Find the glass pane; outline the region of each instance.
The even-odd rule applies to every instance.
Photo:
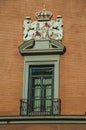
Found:
[[[53,84],[52,83],[52,78],[47,78],[47,77],[43,79],[43,85]]]
[[[32,66],[30,67],[31,81],[31,92],[32,90],[31,95],[32,100],[31,101],[32,111],[35,112],[49,112],[49,114],[52,108],[52,95],[53,91],[52,93],[53,88],[52,90],[53,86],[53,76],[54,66]]]
[[[40,111],[41,105],[41,100],[40,102],[41,94],[41,81],[40,77],[33,77],[33,92],[34,90],[33,94],[35,95],[31,95],[35,98],[33,99],[34,101],[33,108],[34,112]]]
[[[30,68],[32,69],[32,75],[52,75],[53,73],[53,67],[46,67],[36,66],[38,67],[34,67]]]
[[[39,99],[34,99],[34,111],[37,112],[38,111],[39,112],[41,108],[41,100]]]
[[[51,90],[51,86],[46,87],[46,99],[48,99],[52,97],[52,90]],[[50,88],[49,87],[50,87]]]
[[[49,100],[46,99],[46,112],[50,112],[52,108],[52,100],[51,99]]]
[[[46,89],[45,94],[45,108],[46,112],[49,112],[50,113],[52,109],[52,85],[53,81],[52,83],[52,77],[44,77],[43,81],[43,85],[44,85]]]
[[[32,84],[31,88],[32,86],[32,91],[31,98],[33,98],[41,95],[40,92],[41,94],[41,89],[40,91],[41,87],[41,79],[36,77],[33,77],[32,80]]]
[[[41,105],[41,99],[40,101],[41,95],[41,91],[40,87],[35,87],[34,89],[34,93],[33,98],[34,96],[33,101],[33,111],[40,111]]]
[[[35,87],[35,88],[34,92],[35,90],[34,98],[36,99],[40,99],[41,95],[41,89],[39,87]]]
[[[40,85],[41,83],[41,79],[39,78],[37,79],[35,79],[34,84],[35,85]]]

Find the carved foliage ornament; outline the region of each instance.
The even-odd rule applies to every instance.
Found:
[[[24,21],[23,28],[24,26],[24,30],[23,34],[24,32],[23,40],[26,41],[31,40],[29,39],[40,40],[47,40],[51,38],[57,40],[61,41],[63,37],[63,27],[62,29],[63,25],[63,20],[61,15],[57,16],[56,20],[51,20],[52,14],[52,13],[44,9],[41,11],[36,13],[36,15],[37,21],[32,22],[30,16],[27,16]]]

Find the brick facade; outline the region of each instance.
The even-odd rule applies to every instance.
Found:
[[[85,20],[86,16],[85,15],[86,11],[85,8],[85,4],[86,2],[83,0],[70,0],[70,2],[66,1],[67,3],[63,0],[57,2],[56,0],[53,2],[52,0],[46,2],[46,6],[47,10],[49,10],[53,12],[53,18],[55,19],[58,14],[60,14],[63,16],[64,24],[64,37],[63,42],[66,47],[67,50],[64,56],[61,56],[60,79],[60,94],[62,101],[62,114],[83,114],[86,110],[86,105],[84,104],[86,99],[85,88],[86,82],[85,78],[86,74],[86,60],[85,56],[86,52],[85,50],[86,46],[85,42],[86,40],[85,36],[86,26]],[[19,112],[19,101],[22,96],[23,73],[23,57],[19,54],[18,47],[23,41],[22,39],[23,33],[23,26],[22,28],[24,17],[30,15],[33,20],[35,20],[35,12],[36,12],[42,9],[43,1],[36,1],[36,4],[34,0],[28,2],[26,1],[19,1],[21,0],[15,1],[11,0],[3,1],[1,0],[0,7],[0,12],[1,10],[0,16],[1,20],[0,25],[0,87],[1,85],[0,94],[0,103],[1,101],[0,110],[0,114],[18,114]]]
[[[86,5],[86,0],[45,0],[46,9],[52,12],[53,14],[53,19],[54,19],[60,14],[62,15],[64,22],[64,35],[63,42],[66,47],[66,52],[62,57],[61,55],[60,70],[60,97],[62,101],[61,104],[61,114],[84,114],[86,111],[86,102],[85,104],[86,98],[86,50]],[[19,54],[18,47],[23,41],[22,39],[23,35],[23,22],[26,16],[31,16],[32,20],[36,20],[35,17],[35,13],[43,9],[43,0],[14,0],[0,0],[0,115],[19,115],[20,105],[20,100],[22,97],[23,75],[23,65],[24,65],[23,61],[23,57]],[[50,128],[47,126],[49,130],[51,129],[53,130],[57,128],[57,126]],[[24,130],[27,130],[26,126]]]
[[[40,125],[36,124],[33,125],[29,124],[30,125],[24,124],[26,125],[9,125],[11,126],[7,125],[0,126],[0,130],[35,130],[33,129],[38,130],[76,130],[74,129],[79,130],[86,130],[86,125],[82,125],[78,124],[79,125],[74,124],[70,124],[66,125],[67,124],[60,125],[62,124],[58,125],[60,124],[57,125],[53,124],[43,124],[45,125],[39,124]]]

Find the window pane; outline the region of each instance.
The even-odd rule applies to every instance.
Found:
[[[43,85],[47,85],[52,84],[52,77],[50,78],[44,77],[43,80]]]
[[[41,105],[41,100],[40,102],[41,94],[41,81],[40,77],[33,77],[32,80],[33,87],[32,88],[33,94],[32,92],[33,96],[32,94],[33,102],[33,111],[35,112],[40,111]]]
[[[38,111],[39,112],[41,108],[41,100],[39,99],[34,99],[34,111],[37,112]]]
[[[40,85],[41,83],[41,79],[40,78],[36,78],[34,82],[34,85]]]
[[[51,86],[47,87],[46,88],[46,98],[49,99],[52,97],[52,93]],[[50,88],[49,89],[49,87],[50,87]]]
[[[53,91],[53,80],[54,66],[31,66],[30,68],[30,72],[31,88],[31,96],[30,98],[32,99],[30,103],[31,103],[32,107],[32,111],[37,112],[50,112],[52,108],[52,99],[53,93],[52,95]]]
[[[46,99],[46,112],[47,112],[51,111],[52,107],[52,100],[51,99],[49,100]]]
[[[53,67],[42,67],[39,66],[35,67],[31,67],[32,71],[32,75],[52,75],[53,73]]]
[[[36,99],[40,99],[41,97],[41,89],[40,88],[36,88],[35,86],[35,90],[33,91],[35,91],[34,98]]]

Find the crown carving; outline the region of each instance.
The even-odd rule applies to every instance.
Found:
[[[38,21],[49,21],[50,20],[52,16],[52,12],[48,11],[45,9],[44,9],[41,11],[36,13],[36,17]]]

